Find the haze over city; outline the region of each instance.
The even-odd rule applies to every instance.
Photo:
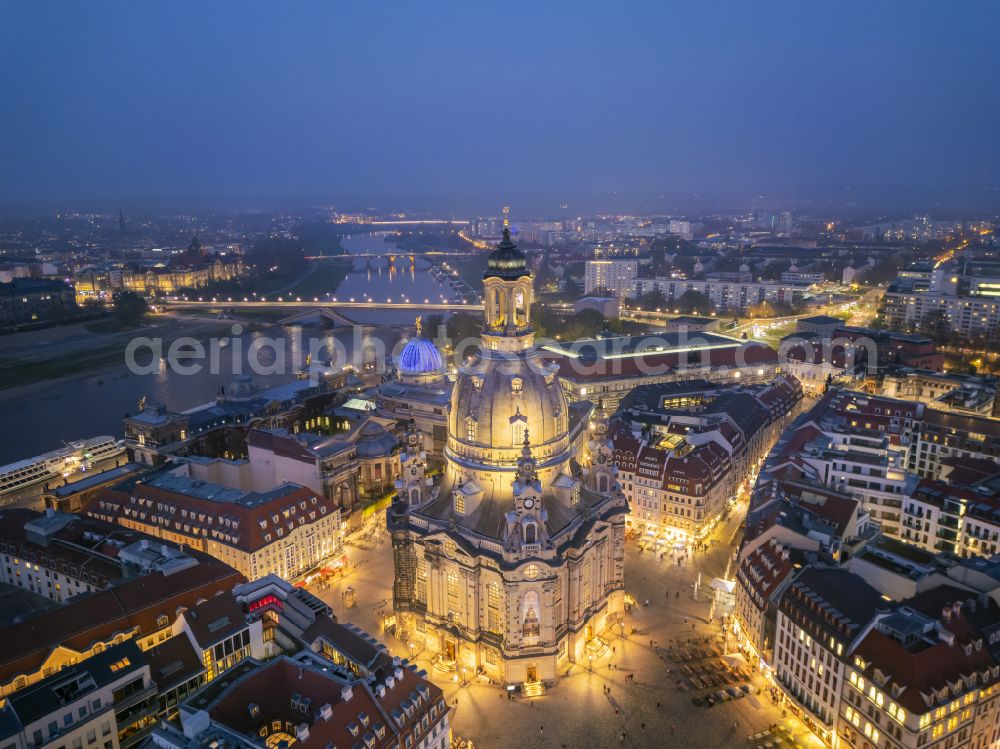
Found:
[[[1000,5],[996,2],[349,2],[7,2],[0,12],[0,749],[1000,749]]]
[[[738,208],[760,199],[865,212],[996,207],[1000,192],[1000,98],[996,89],[1000,52],[995,37],[1000,8],[993,2],[933,3],[552,3],[323,3],[215,5],[191,4],[9,2],[0,7],[0,97],[6,114],[0,122],[0,202],[23,213],[73,206],[128,210],[283,209],[333,201],[352,211],[367,208],[448,211],[457,216],[511,202],[524,213]]]

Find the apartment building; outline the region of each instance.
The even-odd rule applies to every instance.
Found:
[[[833,744],[840,704],[846,654],[852,651],[883,603],[881,594],[859,577],[839,568],[805,567],[788,586],[781,598],[778,608],[774,650],[774,676],[791,708],[816,735],[827,744]]]
[[[881,616],[852,651],[843,681],[836,733],[842,747],[857,748],[916,749],[920,747],[978,748],[995,747],[1000,741],[1000,668],[997,664],[997,625],[1000,610],[992,599],[952,586],[942,586],[904,601],[890,613]]]
[[[660,292],[667,301],[668,307],[689,291],[697,292],[707,297],[717,310],[745,310],[749,307],[765,302],[778,303],[792,305],[801,299],[810,289],[810,284],[804,281],[788,282],[737,280],[695,280],[655,277],[653,278],[635,278],[632,282],[629,296],[634,299],[653,292]]]
[[[603,259],[585,261],[585,295],[591,295],[597,292],[606,293],[619,298],[628,297],[631,292],[633,280],[638,276],[639,260]]]
[[[43,513],[21,508],[4,508],[0,513],[0,581],[61,603],[81,594],[109,588],[121,581],[155,572],[172,574],[198,565],[198,559],[170,544],[158,543],[150,536],[94,519],[50,509]]]
[[[622,402],[612,434],[613,458],[619,473],[619,480],[633,508],[625,524],[653,537],[696,542],[717,522],[787,423],[794,417],[801,402],[801,392],[795,379],[780,376],[768,383],[724,387],[704,380],[639,387]]]
[[[156,687],[152,679],[149,662],[135,643],[130,641],[112,647],[78,664],[69,667],[9,696],[0,710],[0,745],[17,749],[128,749],[144,737],[156,720]]]
[[[252,579],[273,573],[288,579],[293,579],[341,552],[343,531],[340,510],[335,501],[296,484],[283,483],[268,491],[246,491],[191,478],[186,472],[186,467],[167,464],[139,481],[131,479],[104,492],[88,506],[88,515],[198,550],[216,558]]]

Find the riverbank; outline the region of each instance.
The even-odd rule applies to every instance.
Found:
[[[136,337],[158,338],[163,340],[165,349],[180,336],[189,336],[203,341],[210,338],[229,334],[234,320],[205,319],[200,320],[177,316],[159,315],[152,318],[150,323],[136,328],[108,328],[101,332],[88,323],[65,326],[42,335],[38,332],[12,334],[0,340],[0,389],[6,396],[13,389],[28,387],[27,393],[36,392],[60,380],[93,376],[123,366],[127,345]]]

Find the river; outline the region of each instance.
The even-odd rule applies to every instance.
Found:
[[[370,345],[391,352],[401,339],[400,325],[412,325],[414,313],[386,310],[351,310],[348,316],[365,325],[364,329],[303,330],[306,343],[294,337],[292,327],[272,325],[236,336],[220,350],[218,371],[206,366],[195,374],[181,374],[162,360],[151,373],[134,374],[123,364],[111,369],[0,391],[0,465],[58,448],[65,442],[104,434],[122,436],[124,414],[135,413],[141,397],[153,398],[175,411],[187,410],[210,401],[232,380],[236,371],[248,372],[263,388],[292,381],[296,369],[302,365],[310,337],[325,338],[329,348],[316,358],[322,362],[330,358],[329,351],[339,351],[339,357],[355,358]],[[438,299],[451,293],[430,274],[431,263],[417,257],[411,265],[408,254],[397,257],[395,267],[390,267],[387,258],[356,258],[354,267],[338,289],[337,296],[346,298],[352,292],[359,297],[379,301],[395,298]],[[233,351],[249,352],[253,343],[267,336],[278,341],[287,363],[282,374],[256,374],[250,371],[246,355],[233,358]],[[353,235],[342,242],[351,254],[392,252],[395,248],[380,235]],[[270,365],[277,355],[269,345],[263,347],[258,359]]]
[[[393,263],[387,257],[357,257],[350,272],[339,288],[336,297],[341,300],[384,302],[398,301],[419,302],[461,301],[461,297],[456,295],[448,286],[438,282],[430,272],[432,264],[420,256],[399,253]],[[392,253],[397,251],[392,241],[384,241],[392,235],[382,231],[373,234],[352,235],[341,240],[341,245],[353,255]],[[401,318],[401,314],[412,319],[416,315],[390,310],[375,310],[367,311],[352,309],[344,314],[360,323],[388,324],[404,322]]]

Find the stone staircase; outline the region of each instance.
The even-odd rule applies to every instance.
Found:
[[[543,695],[545,691],[544,682],[536,680],[530,682],[526,681],[522,683],[521,692],[524,697],[538,697]]]
[[[453,660],[447,660],[444,656],[438,655],[433,661],[432,665],[434,670],[443,673],[457,673],[457,663]]]

